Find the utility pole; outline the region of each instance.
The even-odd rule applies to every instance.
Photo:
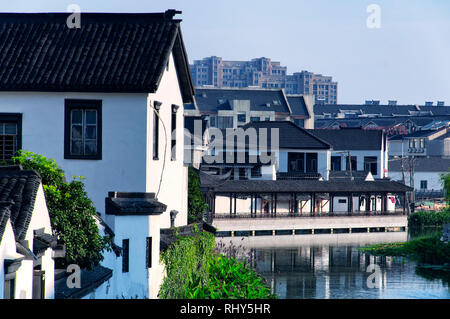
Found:
[[[415,194],[414,179],[414,175],[415,157],[411,155],[409,164],[410,172],[410,187],[414,189],[413,190],[411,193],[411,203],[415,203]]]
[[[402,177],[402,181],[405,186],[406,184],[405,167],[404,168],[405,157],[403,151],[403,141],[402,143],[402,150],[401,163]],[[404,202],[405,207],[406,205],[407,211],[408,216],[409,216],[411,212],[410,211],[409,199],[407,195],[406,197],[405,195]]]
[[[403,184],[406,185],[405,167],[404,166],[405,157],[402,154],[401,161],[402,179]],[[404,201],[404,205],[406,206],[408,215],[410,215],[410,209],[409,200],[408,196],[405,196]]]

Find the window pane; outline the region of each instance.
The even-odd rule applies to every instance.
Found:
[[[71,123],[74,124],[82,124],[82,110],[72,110],[71,113]]]
[[[86,124],[97,124],[97,114],[96,110],[86,110]]]
[[[71,135],[73,139],[81,139],[82,137],[82,126],[80,125],[72,125],[72,135]]]
[[[85,145],[85,154],[83,155],[95,155],[97,152],[96,141],[94,140],[86,140]]]
[[[17,134],[17,125],[14,123],[5,123],[4,128],[5,134],[10,135],[8,134],[15,135]]]
[[[87,125],[89,126],[86,126],[86,131],[85,138],[88,139],[96,139],[96,126],[91,125]]]
[[[82,141],[76,140],[71,142],[71,154],[74,155],[82,155]]]

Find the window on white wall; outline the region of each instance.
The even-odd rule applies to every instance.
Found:
[[[0,113],[0,160],[9,161],[16,153],[21,147],[21,136],[22,114],[12,113]]]
[[[423,190],[427,189],[427,180],[421,180],[420,183],[420,189],[424,189]]]
[[[90,159],[97,160],[101,159],[102,153],[102,138],[101,116],[102,100],[65,100],[65,137],[64,154],[66,159]]]

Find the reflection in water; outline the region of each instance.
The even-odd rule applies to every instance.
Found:
[[[448,284],[439,279],[426,279],[415,273],[415,263],[400,257],[375,257],[361,252],[357,249],[358,245],[339,246],[327,245],[319,246],[305,246],[273,249],[267,248],[252,248],[252,262],[258,272],[264,276],[274,291],[279,294],[280,298],[334,299],[341,298],[369,298],[450,298],[450,292]],[[375,275],[369,278],[373,271],[367,272],[367,267],[372,263],[378,265],[380,270],[379,281],[371,280]],[[368,288],[367,279],[377,284],[375,288]]]

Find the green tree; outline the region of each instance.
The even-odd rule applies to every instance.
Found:
[[[446,200],[448,208],[450,205],[450,173],[446,173],[446,174],[441,175],[441,179],[443,184],[445,195]]]
[[[203,195],[200,189],[199,179],[198,175],[192,167],[189,167],[188,178],[188,222],[193,223],[203,219],[203,216],[208,206],[205,202]]]
[[[70,182],[66,182],[64,172],[53,159],[48,159],[41,155],[30,152],[19,151],[17,156],[12,158],[13,164],[20,164],[25,169],[29,169],[36,170],[41,176],[48,209],[54,234],[58,238],[58,242],[65,245],[66,253],[65,260],[65,264],[77,264],[82,268],[91,268],[99,264],[103,258],[102,251],[106,249],[110,250],[110,238],[101,236],[94,218],[96,214],[96,210],[92,202],[88,197],[81,177],[75,178]]]

